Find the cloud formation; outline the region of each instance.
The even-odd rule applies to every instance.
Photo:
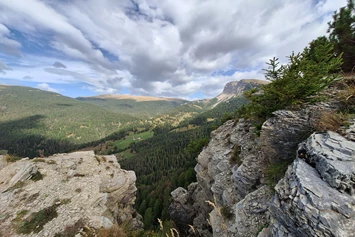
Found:
[[[10,68],[1,61],[0,62],[0,74],[6,74],[6,71],[10,71],[13,69]]]
[[[11,31],[21,32],[29,42],[37,42],[44,55],[51,54],[55,68],[46,68],[50,65],[41,64],[43,71],[57,77],[57,81],[47,81],[58,83],[64,78],[65,82],[78,81],[89,84],[88,88],[96,92],[107,91],[116,92],[125,88],[136,94],[147,94],[159,96],[186,97],[198,91],[207,96],[214,96],[220,92],[227,81],[244,79],[247,75],[262,79],[262,69],[266,61],[275,56],[284,61],[292,51],[299,52],[312,40],[326,33],[327,23],[331,18],[333,11],[346,4],[346,0],[298,0],[258,0],[254,1],[244,0],[237,1],[233,0],[186,0],[182,1],[170,0],[163,1],[151,0],[125,0],[121,1],[109,0],[98,1],[94,0],[63,1],[43,0],[0,0],[0,51],[12,55],[21,55],[21,49],[26,47],[26,42],[18,37],[12,37]],[[87,68],[82,71],[71,66],[74,62]],[[16,70],[24,70],[20,66]],[[72,71],[66,70],[67,65]],[[64,64],[60,62],[68,59]]]
[[[38,89],[47,91],[52,92],[58,93],[59,92],[55,89],[51,87],[46,83],[40,83],[42,84],[38,84],[37,87]]]
[[[52,65],[56,68],[65,68],[63,69],[67,68],[65,65],[60,62],[57,61]]]

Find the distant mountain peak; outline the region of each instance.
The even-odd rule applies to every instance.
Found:
[[[260,86],[268,83],[268,82],[264,80],[252,79],[243,79],[241,80],[228,82],[225,86],[222,93],[217,96],[218,101],[216,105],[220,103],[221,102],[226,101],[234,97],[242,96],[244,92],[244,91],[249,90],[255,87],[260,87]]]

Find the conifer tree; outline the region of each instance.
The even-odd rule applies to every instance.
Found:
[[[329,37],[331,42],[334,46],[335,53],[339,55],[343,52],[343,61],[342,70],[345,72],[350,72],[354,70],[355,62],[355,17],[354,15],[355,11],[354,0],[348,0],[348,4],[344,7],[337,11],[333,15],[333,21],[328,23],[329,26],[328,31],[330,33]]]

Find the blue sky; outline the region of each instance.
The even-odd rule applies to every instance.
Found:
[[[292,51],[299,52],[312,40],[326,33],[328,23],[332,18],[332,13],[346,4],[346,0],[254,0],[185,0],[181,1],[171,0],[162,1],[154,0],[85,0],[69,1],[47,0],[0,0],[0,84],[29,86],[60,93],[67,96],[73,97],[112,93],[166,97],[175,97],[187,99],[198,99],[217,96],[227,82],[248,78],[264,79],[262,71],[269,58],[277,57],[286,63],[286,58]]]

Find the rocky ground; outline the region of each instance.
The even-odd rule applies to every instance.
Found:
[[[122,170],[119,165],[115,156],[97,156],[91,151],[60,154],[46,158],[24,159],[7,165],[0,170],[0,236],[19,236],[21,231],[26,227],[24,224],[34,216],[47,208],[54,207],[55,216],[47,219],[43,227],[39,224],[33,227],[33,232],[25,236],[53,236],[64,231],[66,227],[72,226],[80,220],[84,222],[88,227],[93,228],[109,227],[116,223],[127,223],[136,229],[142,228],[140,217],[133,209],[135,198],[136,188],[135,183],[136,177],[134,172]],[[2,156],[1,164],[5,163]]]
[[[342,129],[342,135],[329,131],[313,132],[321,112],[326,111],[334,113],[336,105],[331,103],[321,103],[292,111],[288,110],[276,111],[273,117],[267,120],[263,125],[258,136],[256,129],[247,121],[242,119],[237,122],[229,121],[212,133],[210,143],[201,153],[197,159],[198,163],[195,168],[197,175],[197,182],[190,185],[187,190],[180,188],[172,192],[173,201],[170,207],[171,217],[180,229],[188,236],[239,236],[244,237],[257,236],[261,237],[344,236],[354,236],[355,222],[354,218],[355,210],[355,152],[354,133],[355,121],[351,121],[348,127]],[[279,181],[276,186],[271,186],[265,174],[265,168],[272,164],[278,164],[286,161],[290,164],[286,173],[280,174],[284,178]],[[185,228],[191,224],[194,228]]]

